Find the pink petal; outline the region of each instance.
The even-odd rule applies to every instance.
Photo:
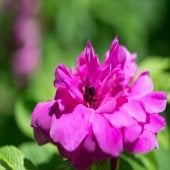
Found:
[[[159,146],[159,145],[155,136],[152,132],[144,130],[142,134],[140,135],[138,140],[136,142],[132,151],[132,152],[137,153],[146,153],[154,149],[154,148],[158,148]]]
[[[95,114],[93,118],[92,123],[93,131],[99,146],[103,152],[107,153],[113,156],[119,156],[123,148],[122,137],[121,131],[118,129],[110,126],[109,122],[101,115],[99,114]]]
[[[49,132],[45,131],[42,129],[38,127],[39,128],[34,128],[33,130],[34,136],[39,145],[41,145],[45,144],[49,142],[53,142],[52,141],[50,137]]]
[[[135,75],[137,71],[136,56],[137,58],[136,54],[132,53],[131,53],[124,47],[122,47],[126,54],[126,59],[124,67],[125,79],[125,84],[129,84],[128,83]]]
[[[90,42],[91,41],[88,41],[85,48],[79,57],[77,62],[78,66],[76,75],[80,77],[81,79],[81,80],[85,81],[90,84],[90,85],[95,86],[96,81],[98,76],[99,69],[99,65],[100,63],[98,58]]]
[[[141,122],[145,122],[146,120],[146,114],[140,103],[141,102],[130,100],[122,106],[122,110],[123,108],[130,116],[134,118],[138,121]]]
[[[97,107],[96,113],[109,113],[113,112],[116,106],[116,99],[113,97],[106,96],[103,100],[98,108]]]
[[[125,143],[134,142],[139,136],[142,130],[142,127],[135,121],[132,122],[134,123],[124,129],[124,139]]]
[[[80,103],[82,103],[82,101],[77,98],[73,98],[69,92],[67,88],[59,87],[58,86],[57,91],[55,96],[55,100],[58,100],[58,104],[60,112],[61,111],[70,110],[70,112],[73,108],[74,110],[74,107]]]
[[[78,151],[76,153],[72,154],[71,161],[71,163],[76,170],[88,170],[92,165],[94,161],[93,160],[91,157],[91,156],[90,152],[89,152],[85,150],[82,150]]]
[[[123,89],[121,83],[123,82],[124,78],[124,74],[120,68],[116,68],[116,69],[110,71],[107,67],[105,71],[105,68],[104,70],[100,70],[100,79],[99,81],[101,82],[99,87],[100,87],[98,91],[98,94],[103,96],[104,95],[110,91],[115,91],[115,95],[116,94]],[[115,88],[118,87],[117,86],[122,88],[120,89]]]
[[[142,98],[141,102],[144,107],[146,111],[146,112],[151,113],[159,113],[164,111],[166,107],[167,97],[165,92],[153,92],[151,93],[145,97],[143,98]]]
[[[51,100],[53,101],[46,102],[42,102],[37,104],[33,111],[31,119],[31,125],[34,129],[34,133],[35,137],[39,144],[43,144],[51,140],[49,136],[49,132],[51,125],[52,118],[51,117],[49,113],[51,108],[55,102],[55,100]]]
[[[139,98],[143,97],[149,93],[153,91],[153,84],[148,72],[143,72],[143,73],[139,75],[139,76],[132,86],[130,90],[130,93],[131,97],[138,99],[141,99]]]
[[[165,128],[166,124],[166,122],[164,118],[158,114],[150,114],[149,117],[149,123],[148,123],[144,125],[144,129],[145,129],[154,133],[158,133],[159,132],[163,129]]]
[[[88,63],[90,63],[95,60],[99,65],[98,61],[99,62],[98,58],[96,57],[95,52],[90,41],[88,41],[85,47],[85,48],[78,58],[77,62],[78,64],[78,66],[80,66],[84,65]]]
[[[95,141],[93,139],[93,135],[91,131],[91,134],[88,135],[84,141],[83,145],[84,149],[85,149],[90,152],[95,152],[96,146]]]
[[[121,46],[120,46],[118,41],[118,37],[116,37],[113,41],[111,45],[111,47],[109,51],[109,53],[107,53],[107,55],[106,60],[104,64],[106,64],[107,66],[107,64],[111,65],[112,69],[118,66],[119,65],[123,68],[126,57],[125,52]]]
[[[57,146],[58,146],[59,151],[61,155],[69,160],[72,166],[78,170],[86,170],[90,168],[93,163],[92,154],[93,153],[86,150],[82,147],[82,145],[75,150],[76,151],[70,152],[69,152],[62,147],[62,146],[58,144]]]
[[[81,143],[88,134],[89,132],[89,120],[92,114],[93,110],[91,109],[89,109],[82,105],[78,105],[73,111],[74,112],[62,114],[61,117],[57,118],[54,114],[50,133],[50,135],[54,142],[59,143],[68,151],[70,152],[75,150]]]
[[[127,113],[126,111],[120,108],[120,110],[116,111],[112,112],[114,113],[108,114],[104,114],[104,116],[108,121],[109,122],[110,122],[113,127],[119,128],[123,127],[127,127],[133,124],[134,121],[133,120]]]
[[[56,88],[60,87],[67,88],[70,93],[71,94],[73,98],[77,98],[82,99],[82,94],[79,90],[79,86],[78,81],[71,72],[71,71],[66,68],[62,63],[61,65],[60,65],[56,68],[55,75],[55,79],[54,84]]]

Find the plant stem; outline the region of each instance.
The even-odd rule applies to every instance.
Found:
[[[112,158],[111,161],[111,170],[118,170],[119,168],[119,158]]]

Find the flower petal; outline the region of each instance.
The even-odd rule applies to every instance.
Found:
[[[122,137],[121,131],[118,129],[110,126],[108,121],[101,115],[99,114],[95,114],[93,118],[92,124],[93,130],[93,132],[95,136],[99,146],[103,152],[109,154],[113,156],[119,156],[123,148]]]
[[[125,143],[134,142],[139,136],[142,130],[142,127],[135,121],[132,122],[134,123],[124,129],[124,139]]]
[[[126,59],[124,67],[125,79],[125,84],[128,84],[129,82],[135,75],[137,71],[137,67],[136,60],[137,55],[133,53],[131,53],[124,47],[122,47],[126,54]]]
[[[120,108],[120,110],[116,111],[113,112],[115,113],[108,114],[104,114],[104,117],[110,122],[112,126],[117,128],[126,127],[130,126],[134,122],[132,118],[128,115],[126,111]]]
[[[82,147],[82,145],[79,146],[81,147],[78,147],[75,151],[71,152],[69,152],[63,148],[60,144],[57,144],[58,148],[59,151],[62,156],[68,159],[73,167],[79,170],[86,170],[90,168],[93,163],[93,161],[92,157],[91,152],[89,152]]]
[[[107,64],[111,65],[112,69],[118,66],[122,66],[120,67],[123,68],[126,57],[125,50],[124,52],[123,48],[119,45],[118,38],[117,36],[113,41],[111,45],[111,47],[108,53],[107,54],[106,59],[104,64],[109,65]]]
[[[79,90],[79,86],[78,81],[75,76],[71,73],[71,71],[67,69],[65,65],[61,64],[56,68],[55,75],[55,79],[54,84],[56,88],[60,87],[67,88],[70,94],[71,94],[73,98],[77,98],[82,99],[83,97],[80,91]]]
[[[143,97],[149,93],[153,91],[153,84],[148,72],[144,72],[142,73],[141,73],[137,79],[133,84],[130,90],[130,93],[131,97],[138,99],[141,99],[139,98]]]
[[[145,97],[143,98],[142,98],[141,102],[144,107],[146,111],[146,112],[151,113],[159,113],[164,111],[166,107],[167,97],[165,92],[153,92],[151,93]]]
[[[37,104],[33,111],[31,119],[31,125],[34,129],[34,134],[36,139],[39,144],[43,144],[46,143],[51,140],[49,136],[49,132],[51,125],[51,119],[52,119],[49,113],[51,108],[55,102],[55,100],[51,100],[53,101],[46,102],[42,102]]]
[[[123,80],[124,82],[124,74],[120,68],[116,68],[116,69],[110,71],[107,67],[105,71],[105,68],[104,70],[100,70],[100,78],[99,83],[100,81],[99,85],[100,84],[99,86],[98,93],[99,96],[104,96],[106,93],[111,92],[109,93],[114,93],[113,95],[117,94],[119,91],[123,90],[122,85]]]
[[[159,145],[155,136],[156,135],[152,133],[152,132],[144,130],[142,134],[140,135],[138,140],[136,142],[133,149],[132,150],[133,153],[145,153],[150,151],[154,149],[154,148],[158,148],[159,146]]]
[[[134,118],[138,121],[141,122],[145,122],[146,120],[146,114],[140,103],[141,102],[130,100],[122,106],[122,109],[126,111],[130,116]]]
[[[85,81],[89,84],[93,86],[95,86],[96,81],[98,77],[99,67],[100,63],[98,58],[90,42],[91,41],[88,41],[85,48],[79,57],[77,61],[78,67],[77,66],[77,71],[76,75],[80,77],[81,80],[85,82]]]
[[[72,112],[70,111],[73,110],[75,106],[83,102],[78,98],[73,98],[69,92],[67,88],[59,87],[58,86],[57,91],[55,96],[55,100],[59,101],[58,102],[59,109],[61,112],[65,111],[69,112],[68,111]],[[55,110],[58,112],[58,109],[54,109],[53,109],[55,113]]]
[[[114,111],[116,106],[116,99],[115,98],[106,96],[103,100],[100,105],[96,110],[96,113],[110,113]]]
[[[75,150],[81,143],[88,134],[89,122],[89,120],[92,114],[93,110],[91,109],[89,109],[82,105],[78,105],[71,113],[66,113],[61,115],[61,117],[57,118],[54,114],[50,133],[50,135],[54,142],[56,143],[60,143],[63,147],[65,149],[70,152]]]
[[[150,114],[149,117],[149,123],[148,123],[144,125],[144,129],[145,129],[154,133],[158,133],[159,132],[164,128],[165,128],[166,124],[166,122],[164,118],[158,114]]]

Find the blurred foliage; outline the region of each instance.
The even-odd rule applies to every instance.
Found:
[[[36,72],[28,77],[28,81],[24,84],[13,74],[14,70],[12,70],[11,63],[16,48],[13,37],[13,28],[16,16],[15,9],[15,5],[11,3],[6,6],[3,5],[3,1],[0,1],[0,102],[0,147],[0,169],[14,170],[25,169],[32,170],[37,169],[41,170],[45,169],[58,170],[70,170],[67,161],[61,159],[55,147],[50,145],[39,147],[33,140],[33,134],[30,125],[30,114],[38,101],[44,101],[52,98],[55,93],[55,89],[53,87],[54,71],[57,64],[64,63],[70,66],[74,65],[76,57],[80,53],[89,38],[92,42],[97,52],[102,59],[115,35],[119,35],[120,42],[126,46],[131,51],[137,52],[140,70],[149,70],[153,79],[156,90],[165,90],[168,94],[168,103],[167,110],[162,114],[166,117],[167,123],[167,127],[158,137],[160,145],[160,149],[145,155],[131,155],[126,153],[121,156],[120,161],[120,170],[142,170],[146,169],[153,170],[169,170],[168,163],[170,160],[170,68],[170,24],[169,20],[170,14],[170,1],[168,0],[107,0],[69,0],[45,0],[40,2],[39,12],[36,17],[41,26],[41,36],[42,34],[41,48],[42,52],[41,61],[38,66]],[[109,166],[107,165],[96,165],[92,169],[96,169]],[[4,2],[13,2],[15,0],[4,0]],[[14,145],[12,146],[4,146],[6,145]]]

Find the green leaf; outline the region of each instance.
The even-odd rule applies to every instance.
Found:
[[[20,150],[13,146],[5,146],[0,148],[0,169],[4,169],[3,168],[7,170],[25,170],[24,163],[24,158],[25,158],[23,153]]]
[[[166,91],[169,95],[168,94],[168,99],[170,102],[170,77],[169,79],[170,71],[170,58],[168,57],[161,57],[151,56],[153,57],[149,57],[143,61],[140,65],[140,69],[143,70],[149,70],[150,73],[154,83],[155,90],[162,90]]]
[[[49,161],[53,156],[53,155],[57,153],[57,148],[54,146],[50,144],[47,144],[43,146],[39,146],[39,145],[33,142],[26,142],[28,143],[24,143],[19,147],[23,153],[24,153],[26,158],[32,162],[33,164],[37,166],[38,165],[49,162]]]
[[[71,166],[67,160],[65,161],[59,162],[61,163],[56,166],[56,170],[59,170],[57,169],[62,170],[76,170],[72,167]]]
[[[128,165],[126,169],[131,170],[146,170],[146,168],[143,163],[139,159],[134,156],[136,155],[129,154],[125,153],[127,154],[122,154],[120,161],[120,166],[119,170],[124,170],[125,168],[126,167],[122,166],[123,162],[126,162],[127,166]]]
[[[73,169],[69,163],[68,161],[62,159],[62,158],[58,153],[56,146],[52,145],[53,144],[48,144],[41,146],[40,146],[33,142],[27,142],[29,143],[25,143],[21,145],[20,144],[20,148],[23,152],[24,153],[28,163],[29,160],[38,170],[55,170],[53,169],[60,170],[73,170]],[[33,169],[31,168],[30,168],[31,170]]]
[[[155,154],[158,161],[159,168],[157,169],[162,170],[169,170],[170,168],[169,169],[170,155],[170,151],[168,150],[164,150],[166,149],[159,148],[156,152],[155,150]]]
[[[169,143],[170,139],[170,135],[169,130],[170,129],[166,128],[165,129],[161,131],[162,132],[157,135],[159,143],[161,148],[166,150],[170,150],[170,141]]]
[[[5,170],[5,168],[4,167],[0,165],[0,170]]]
[[[112,168],[110,166],[111,164],[110,160],[104,160],[106,161],[98,162],[94,163],[92,167],[92,170],[108,170]]]
[[[33,131],[30,125],[30,115],[31,111],[29,111],[29,109],[25,106],[23,101],[20,99],[19,98],[15,105],[15,116],[16,122],[19,128],[27,137],[32,138],[33,138]]]
[[[157,170],[158,166],[158,164],[155,156],[153,152],[151,152],[149,153],[144,155],[142,154],[136,154],[136,158],[138,158],[143,164],[146,168],[146,169],[153,170]]]

